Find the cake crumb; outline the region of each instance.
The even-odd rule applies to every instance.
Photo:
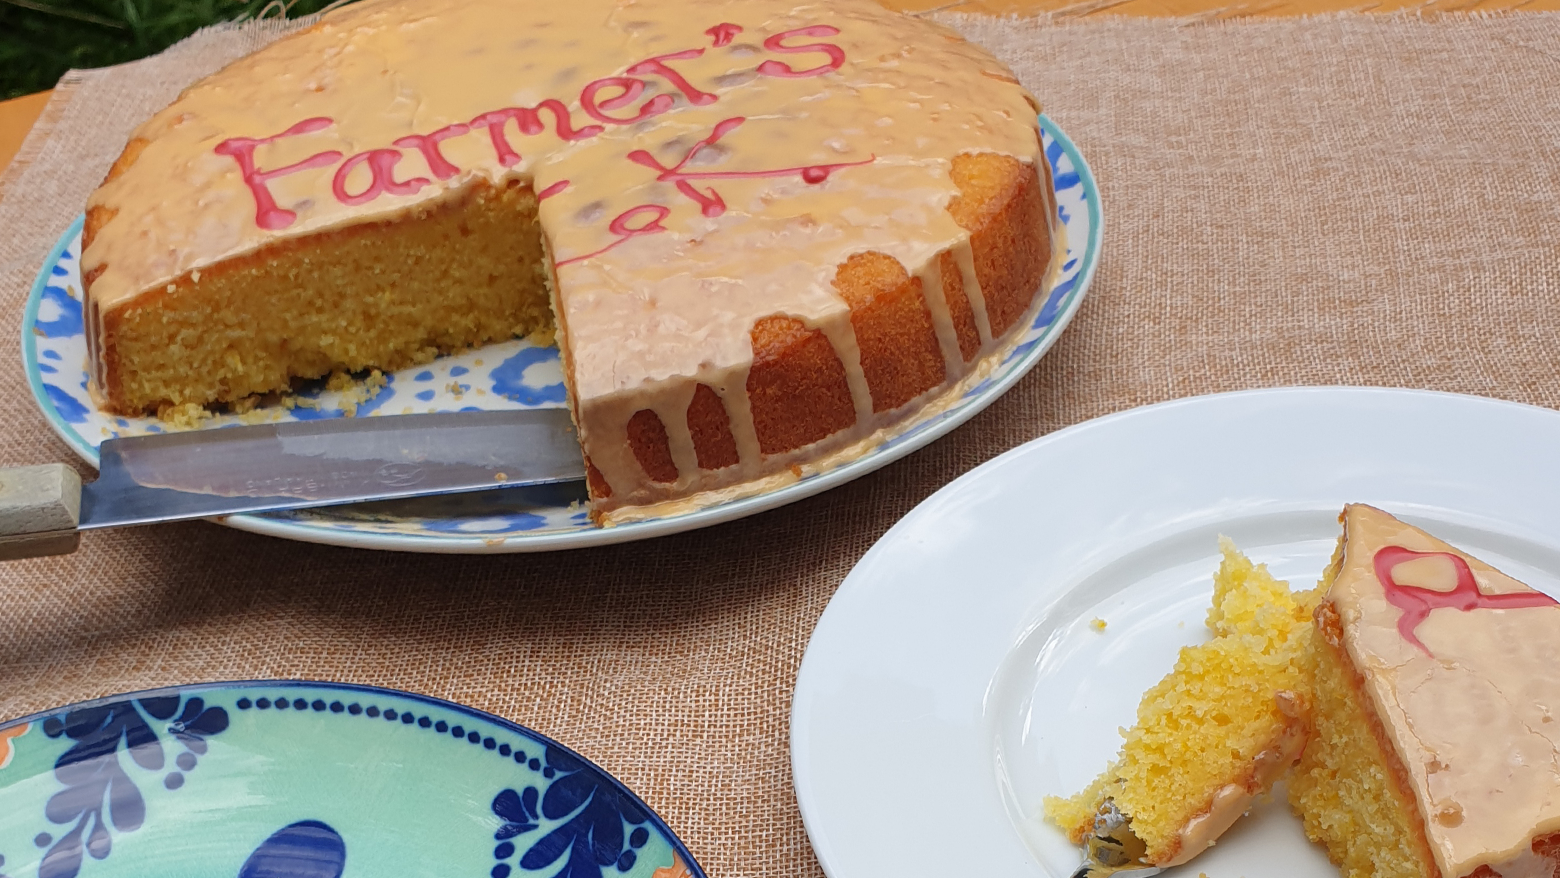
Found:
[[[1107,627],[1107,622],[1103,619],[1096,617],[1089,624],[1090,628],[1097,632],[1104,632]]]
[[[524,337],[525,341],[533,345],[540,347],[552,347],[556,346],[556,327],[546,327],[535,331]],[[480,361],[477,365],[481,366]]]
[[[231,413],[239,415],[244,415],[253,411],[260,405],[262,400],[260,395],[256,394],[251,395],[241,398],[230,403],[229,408]]]
[[[325,384],[326,390],[337,392],[345,391],[353,387],[355,383],[353,377],[345,371],[338,370],[332,372]]]
[[[275,412],[267,410],[254,410],[240,413],[238,415],[240,422],[247,425],[257,425],[276,421],[278,417]]]
[[[350,385],[343,394],[339,404],[344,413],[348,417],[355,417],[359,408],[375,395],[381,389],[387,385],[388,381],[380,369],[374,369],[362,382]],[[356,380],[348,376],[348,382]],[[334,374],[331,381],[335,380]]]
[[[457,381],[452,381],[444,387],[444,391],[458,399],[464,396],[465,388]]]
[[[158,419],[179,429],[193,429],[199,426],[202,421],[211,419],[215,416],[201,404],[192,402],[178,405],[166,404],[159,407],[157,413]]]

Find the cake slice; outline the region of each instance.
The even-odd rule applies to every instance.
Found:
[[[1554,600],[1413,526],[1369,506],[1352,505],[1343,510],[1343,535],[1326,575],[1308,662],[1314,678],[1313,736],[1289,783],[1290,799],[1311,838],[1323,844],[1347,878],[1549,878],[1560,875],[1560,724],[1553,715],[1560,706],[1560,606]]]
[[[1309,685],[1303,661],[1316,594],[1312,592],[1295,593],[1225,541],[1207,625],[1215,635],[1208,642],[1182,649],[1173,671],[1145,694],[1117,759],[1091,786],[1070,799],[1047,798],[1046,815],[1080,845],[1094,833],[1096,815],[1124,816],[1129,833],[1143,844],[1137,862],[1160,867],[1182,864],[1204,850],[1294,763],[1306,741]]]

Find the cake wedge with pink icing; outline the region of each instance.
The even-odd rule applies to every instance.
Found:
[[[1312,839],[1321,843],[1348,878],[1548,878],[1560,874],[1560,647],[1560,603],[1424,531],[1371,506],[1353,504],[1341,514],[1344,531],[1325,579],[1312,650],[1314,735],[1289,780],[1290,800]]]

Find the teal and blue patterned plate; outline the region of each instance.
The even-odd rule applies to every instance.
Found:
[[[365,548],[460,553],[536,551],[623,542],[716,524],[796,501],[870,472],[936,440],[982,410],[1021,378],[1054,343],[1079,306],[1097,266],[1102,225],[1099,194],[1087,164],[1067,136],[1046,116],[1039,117],[1065,232],[1067,251],[1023,338],[998,369],[947,411],[911,426],[862,458],[767,493],[684,514],[601,529],[587,521],[582,486],[500,490],[419,500],[224,518],[222,522],[241,529],[293,539]],[[564,388],[556,350],[515,339],[387,375],[385,385],[364,399],[362,389],[342,393],[318,389],[298,394],[294,408],[273,407],[245,416],[223,415],[203,423],[202,429],[258,419],[290,420],[373,415],[564,406]],[[97,410],[87,393],[87,351],[83,325],[79,257],[82,220],[78,219],[52,251],[30,293],[22,328],[23,359],[33,394],[51,427],[85,460],[96,466],[98,444],[110,437],[161,431],[166,426],[154,418],[122,418]]]
[[[579,755],[540,734],[479,711],[428,697],[353,685],[276,681],[196,685],[107,698],[0,724],[0,878],[379,878],[434,875],[455,878],[701,878],[705,874],[664,822],[625,786]]]

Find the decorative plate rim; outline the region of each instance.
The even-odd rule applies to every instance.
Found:
[[[1088,210],[1089,232],[1081,254],[1079,272],[1052,319],[1021,358],[984,389],[923,424],[910,427],[899,441],[832,469],[767,492],[682,514],[601,528],[494,535],[439,535],[341,530],[325,525],[255,514],[220,516],[208,520],[249,532],[304,542],[346,547],[439,554],[482,554],[535,552],[608,545],[678,533],[732,521],[805,499],[870,473],[932,443],[981,412],[1027,374],[1051,348],[1077,312],[1097,272],[1104,224],[1100,194],[1092,170],[1073,142],[1048,115],[1039,114],[1039,124],[1074,165]],[[37,348],[33,331],[51,268],[83,225],[85,218],[79,215],[51,250],[30,291],[21,325],[23,361],[33,399],[52,430],[81,458],[96,468],[97,450],[64,425],[48,401],[37,366]]]
[[[75,710],[175,693],[188,693],[218,690],[275,688],[316,688],[344,692],[369,693],[405,699],[459,713],[509,732],[533,739],[549,747],[555,747],[594,770],[621,794],[640,807],[654,820],[675,852],[688,868],[692,878],[706,878],[706,874],[680,837],[660,814],[621,780],[592,760],[550,736],[522,724],[461,703],[419,693],[368,684],[298,679],[239,679],[164,686],[113,694],[68,704],[0,722],[0,731],[43,720]]]
[[[79,214],[52,247],[29,292],[20,328],[23,363],[29,389],[49,428],[80,457],[96,469],[99,458],[97,452],[76,431],[67,429],[51,406],[45,405],[46,393],[43,386],[41,374],[36,366],[37,354],[36,334],[31,330],[36,324],[39,310],[42,304],[43,290],[47,284],[51,267],[56,265],[74,237],[84,229],[85,215]]]
[[[1536,451],[1541,438],[1560,434],[1560,411],[1491,397],[1408,388],[1357,386],[1291,386],[1185,397],[1104,415],[1034,439],[977,467],[933,494],[899,520],[859,559],[822,612],[799,665],[790,714],[789,740],[793,785],[803,822],[820,864],[830,878],[858,878],[875,873],[861,866],[874,851],[882,868],[883,833],[916,833],[919,824],[901,818],[886,830],[869,810],[856,823],[841,823],[843,793],[903,772],[906,782],[874,790],[881,797],[900,796],[913,777],[919,794],[942,803],[939,816],[968,812],[1003,838],[968,836],[957,819],[937,824],[942,836],[961,838],[960,849],[985,851],[966,869],[1024,875],[1068,875],[1054,871],[1014,824],[1039,818],[1016,814],[1003,768],[995,703],[1012,697],[1000,688],[1018,646],[1094,575],[1117,564],[1141,564],[1147,547],[1193,531],[1211,539],[1232,519],[1309,514],[1336,492],[1350,495],[1338,501],[1389,503],[1406,515],[1431,515],[1505,539],[1530,542],[1554,558],[1559,544],[1543,523],[1560,520],[1560,505],[1543,485],[1514,490],[1519,471],[1532,483],[1526,459],[1508,463],[1489,452],[1518,445]],[[910,551],[915,558],[954,557],[959,540],[968,555],[974,520],[941,538],[929,522],[974,508],[973,501],[994,496],[993,474],[1002,473],[1013,490],[1033,499],[1032,485],[1055,448],[1076,463],[1085,454],[1118,453],[1149,431],[1159,448],[1121,478],[1131,480],[1145,467],[1190,459],[1185,472],[1152,487],[1153,501],[1112,504],[1127,488],[1108,488],[1103,502],[1078,508],[1077,486],[1057,486],[1050,504],[1100,531],[1096,539],[1026,553],[1029,578],[977,570],[966,574],[982,585],[962,590],[957,600],[971,607],[969,618],[919,618],[917,596],[946,585],[945,570],[929,571],[925,583],[906,582],[889,558]],[[1291,434],[1284,444],[1313,440],[1339,411],[1376,413],[1365,454],[1332,444],[1299,466],[1302,473],[1333,462],[1335,477],[1294,494],[1269,493],[1261,486],[1232,489],[1232,474],[1189,490],[1185,478],[1210,471],[1247,473],[1272,464],[1265,449],[1237,462],[1184,451],[1185,443],[1239,417],[1249,447],[1262,448],[1265,437]],[[854,727],[838,705],[865,687],[891,693],[912,677],[916,699],[881,715],[884,726]],[[1403,437],[1409,429],[1388,422],[1423,430],[1399,467],[1372,464],[1392,451],[1374,446],[1381,436]],[[958,779],[930,784],[905,759],[933,751]],[[991,641],[974,657],[948,658],[972,632]],[[1465,461],[1455,477],[1436,481],[1420,472],[1451,459]],[[856,767],[863,740],[885,753],[878,765]],[[1469,424],[1446,436],[1423,428],[1423,423],[1452,421]],[[935,627],[947,640],[943,649],[925,651],[925,632]],[[916,648],[929,653],[924,664],[900,667],[896,662]],[[1101,462],[1084,475],[1097,497]],[[915,852],[930,865],[944,861],[937,850]],[[837,671],[852,655],[858,659],[848,680]],[[905,729],[896,740],[884,740],[883,728]],[[978,606],[999,602],[1001,620]],[[1171,496],[1188,496],[1184,504],[1168,510]],[[928,672],[934,661],[956,666]],[[1218,443],[1226,452],[1237,439]]]

